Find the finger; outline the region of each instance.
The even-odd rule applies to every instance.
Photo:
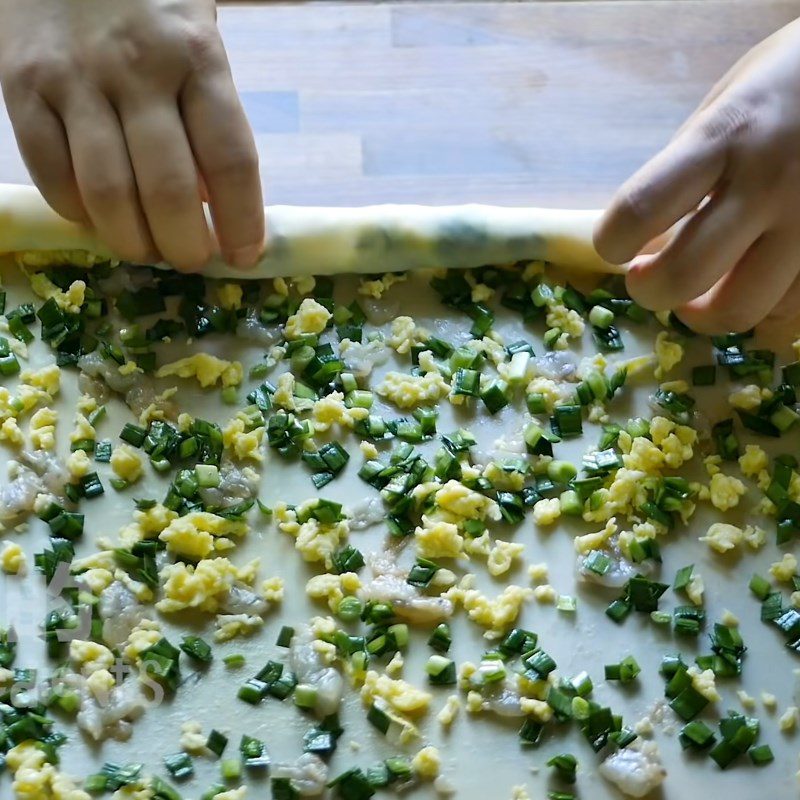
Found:
[[[191,145],[207,189],[216,233],[224,259],[234,267],[251,268],[263,252],[265,233],[264,212],[257,151],[251,129],[226,66],[224,70],[212,72],[206,71],[191,78],[182,95],[182,111]]]
[[[99,236],[117,254],[125,260],[140,263],[148,263],[158,259],[139,200],[128,153],[117,115],[104,97],[98,94],[85,92],[65,100],[63,116],[79,191],[86,211]]]
[[[726,160],[725,148],[719,140],[705,135],[701,126],[695,126],[667,146],[621,187],[596,228],[594,236],[595,247],[602,256],[613,263],[624,263],[641,251],[650,241],[666,231],[687,214],[694,210],[711,191],[723,174]]]
[[[8,110],[22,157],[33,181],[48,204],[60,215],[75,222],[88,223],[89,219],[81,198],[74,172],[66,132],[60,119],[40,96],[26,92],[25,96],[20,98],[7,97]]]
[[[766,234],[751,246],[743,257],[730,272],[723,276],[719,282],[701,297],[677,310],[678,316],[685,324],[701,333],[714,334],[746,331],[763,321],[779,303],[796,279],[799,265],[789,255],[797,252],[796,235],[781,231],[774,231]]]
[[[758,213],[746,207],[746,202],[740,194],[724,191],[715,196],[694,213],[666,246],[659,253],[635,259],[627,273],[626,284],[631,297],[644,306],[656,310],[671,309],[684,304],[698,297],[715,285],[726,273],[733,268],[763,231],[766,223]]]
[[[123,127],[143,209],[156,245],[163,258],[178,269],[196,271],[203,267],[212,254],[212,245],[202,205],[197,170],[177,106],[169,103],[156,103],[146,98],[140,98],[122,111]]]
[[[789,288],[781,299],[772,310],[768,316],[769,319],[778,323],[788,322],[796,320],[800,317],[800,274],[794,280]],[[798,266],[800,272],[800,263]]]
[[[744,56],[720,79],[714,85],[702,100],[698,106],[678,129],[673,138],[678,138],[684,131],[695,123],[725,92],[730,86],[734,85],[740,76],[749,68],[751,60],[758,48],[754,48]]]

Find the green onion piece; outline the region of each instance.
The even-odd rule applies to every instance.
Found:
[[[270,765],[270,759],[265,744],[260,740],[247,735],[243,735],[240,742],[239,749],[242,759],[244,767],[248,769],[267,769]]]
[[[183,780],[192,777],[194,773],[194,769],[192,761],[189,755],[185,752],[181,752],[170,756],[167,756],[163,759],[165,767],[175,780]]]
[[[445,653],[449,651],[452,643],[452,637],[449,625],[446,623],[439,623],[431,634],[427,642],[430,647],[440,653]]]
[[[191,658],[202,663],[210,663],[213,658],[211,646],[200,637],[193,635],[184,635],[179,646],[182,651]]]
[[[409,572],[406,583],[419,588],[427,588],[440,568],[438,564],[427,559],[418,558],[416,563]]]
[[[223,780],[228,781],[238,780],[241,778],[242,770],[241,760],[237,759],[223,759],[220,764],[220,774]]]
[[[582,411],[580,405],[556,405],[553,410],[553,415],[551,419],[551,426],[553,433],[557,436],[564,438],[569,438],[578,436],[582,434]]]
[[[539,742],[544,728],[543,724],[536,721],[532,718],[527,718],[518,732],[518,737],[523,745],[536,746]]]
[[[246,662],[246,657],[242,654],[231,654],[223,658],[223,662],[226,667],[233,669],[241,668]]]
[[[691,683],[680,692],[670,701],[669,705],[678,716],[685,721],[689,721],[693,719],[708,705],[709,700],[692,687]]]
[[[679,740],[683,749],[690,749],[701,750],[706,749],[712,746],[716,738],[711,728],[703,722],[699,720],[693,720],[685,725],[681,730],[679,736]]]
[[[488,384],[486,388],[481,393],[481,399],[486,407],[490,414],[495,414],[510,403],[509,386],[507,382],[501,379],[496,379]]]
[[[590,571],[600,576],[604,575],[608,572],[612,565],[612,561],[607,555],[602,552],[597,550],[592,550],[587,556],[584,561],[583,566]]]
[[[237,697],[247,703],[253,705],[259,704],[265,697],[268,691],[270,684],[257,678],[251,678],[238,689]]]
[[[771,592],[771,586],[768,580],[757,574],[753,574],[749,583],[749,589],[759,600],[764,601]]]
[[[457,683],[457,679],[456,666],[453,660],[439,654],[435,654],[430,656],[426,664],[426,672],[432,685],[453,685]]]
[[[588,318],[591,325],[597,328],[606,329],[613,324],[614,318],[615,316],[613,311],[600,305],[595,305],[589,313]]]
[[[226,736],[215,729],[212,729],[207,739],[206,748],[219,757],[221,756],[228,744],[228,739]]]
[[[556,602],[556,607],[558,611],[566,613],[575,613],[577,609],[577,597],[566,595],[559,595]]]
[[[605,614],[616,623],[621,623],[630,613],[633,609],[631,602],[626,598],[623,597],[613,601],[605,610]]]
[[[684,591],[690,582],[694,567],[693,564],[682,568],[677,571],[673,584],[673,591]]]
[[[581,516],[583,512],[583,503],[578,493],[573,488],[565,491],[559,496],[559,500],[562,514],[569,516]]]
[[[774,760],[774,755],[769,745],[763,744],[752,748],[747,752],[752,762],[755,766],[764,766],[770,763]]]
[[[333,566],[337,573],[356,572],[363,567],[365,563],[363,555],[359,550],[351,545],[347,545],[332,556]]]
[[[547,466],[547,475],[554,483],[561,484],[567,484],[577,476],[577,468],[570,462],[562,460],[551,460]]]
[[[271,794],[272,800],[298,800],[300,796],[299,792],[293,786],[289,778],[272,778],[270,782]]]
[[[342,598],[337,607],[336,612],[337,616],[345,622],[352,622],[359,619],[363,610],[363,604],[357,597],[347,596]]]
[[[102,440],[97,442],[94,447],[94,460],[101,463],[106,463],[110,462],[113,447],[110,440]]]
[[[162,685],[172,691],[176,690],[180,682],[179,649],[175,647],[165,638],[161,638],[158,642],[140,653],[141,665],[143,671]]]
[[[295,632],[294,628],[289,626],[282,626],[275,644],[280,647],[289,647]]]
[[[627,656],[617,664],[610,664],[605,666],[605,680],[618,681],[624,684],[632,682],[637,677],[641,671],[640,667],[633,656]]]
[[[144,443],[147,433],[145,429],[137,425],[130,423],[126,423],[120,433],[119,438],[135,447],[141,447]]]
[[[339,775],[326,785],[330,788],[334,789],[334,796],[343,800],[368,800],[374,795],[375,791],[370,784],[364,772],[359,768],[353,768],[347,770]]]
[[[384,735],[387,733],[391,724],[391,719],[386,712],[374,704],[372,704],[367,713],[367,720]]]
[[[582,671],[568,681],[568,684],[574,693],[581,697],[585,697],[591,693],[593,689],[593,684],[590,677],[586,671]]]
[[[219,468],[215,465],[209,464],[197,464],[195,467],[195,474],[199,488],[215,488],[219,486],[220,480]]]
[[[657,610],[650,613],[651,620],[654,624],[661,625],[669,625],[672,621],[672,616],[670,612],[666,611],[659,611]]]
[[[480,392],[480,374],[477,370],[461,368],[456,371],[453,381],[452,395],[456,395],[477,397]]]
[[[316,707],[318,699],[318,692],[317,688],[309,684],[298,684],[295,689],[293,697],[295,703],[299,708],[312,709]]]
[[[554,768],[559,778],[567,783],[572,783],[576,782],[577,760],[572,754],[559,754],[552,757],[546,762],[547,766]],[[597,306],[594,308],[601,308]]]

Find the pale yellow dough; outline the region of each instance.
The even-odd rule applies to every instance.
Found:
[[[564,268],[595,272],[619,272],[622,268],[606,263],[595,251],[590,237],[600,211],[502,207],[472,204],[455,206],[381,205],[352,208],[273,206],[266,208],[267,248],[256,269],[244,272],[232,269],[216,258],[203,271],[211,277],[256,279],[326,274],[383,272],[442,267],[471,269],[485,264],[511,264],[521,261],[548,261]],[[48,264],[45,253],[69,253],[73,261],[77,253],[89,254],[88,262],[113,258],[113,254],[89,231],[56,215],[33,187],[0,183],[0,253],[42,253],[41,263]]]

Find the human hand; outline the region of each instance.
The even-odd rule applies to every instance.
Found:
[[[199,270],[216,249],[203,212],[202,199],[208,198],[221,254],[230,265],[246,268],[255,264],[264,244],[264,214],[254,138],[239,101],[217,25],[214,0],[0,0],[0,83],[21,152],[32,178],[49,204],[62,216],[94,227],[106,244],[125,260],[142,263],[164,260],[183,270]]]
[[[658,154],[620,188],[594,233],[597,252],[613,263],[631,261],[626,284],[633,299],[652,310],[673,309],[690,328],[712,334],[749,329],[767,318],[786,319],[800,315],[800,36],[800,20],[784,28],[747,53],[714,88],[665,149]],[[682,223],[657,253],[639,254],[682,219]]]

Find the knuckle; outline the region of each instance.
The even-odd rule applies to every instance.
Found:
[[[88,203],[100,210],[118,207],[129,201],[132,196],[132,189],[125,181],[106,176],[102,172],[98,173],[84,179],[81,185],[81,193]]]
[[[164,176],[152,185],[142,189],[142,198],[145,205],[170,209],[181,208],[196,202],[197,191],[197,186],[179,178],[171,178]]]
[[[728,142],[747,133],[753,129],[755,121],[754,111],[750,103],[737,99],[724,101],[714,107],[712,111],[704,117],[699,128],[701,136],[713,143]]]
[[[194,25],[187,28],[184,34],[186,50],[190,61],[197,70],[220,65],[224,52],[218,30],[214,25],[208,24],[206,25]]]
[[[64,80],[70,75],[70,69],[66,59],[53,54],[48,56],[23,55],[6,69],[6,80],[10,83],[25,89],[30,89],[45,92],[61,85]]]
[[[212,180],[224,180],[231,183],[243,183],[258,173],[258,156],[254,149],[236,148],[224,148],[207,167],[208,177]]]

